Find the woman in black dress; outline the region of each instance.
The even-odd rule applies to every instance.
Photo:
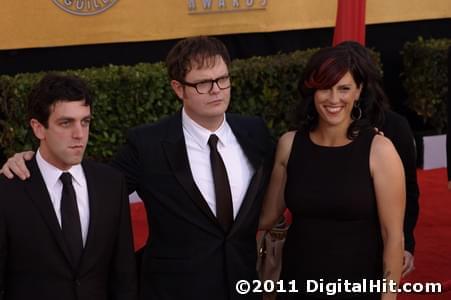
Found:
[[[279,140],[273,171],[260,221],[260,229],[270,229],[287,207],[294,217],[287,236],[283,255],[282,276],[287,292],[278,294],[280,299],[396,299],[396,293],[378,293],[374,285],[392,281],[397,283],[401,275],[403,252],[403,223],[405,200],[404,176],[402,163],[392,143],[385,137],[377,134],[374,127],[383,120],[383,108],[375,98],[364,69],[346,48],[323,48],[310,58],[299,85],[302,97],[300,115],[300,124],[298,130],[285,133]],[[293,280],[298,293],[291,292],[288,282]]]
[[[381,103],[384,109],[384,118],[383,123],[377,125],[385,137],[389,138],[393,144],[399,155],[403,164],[405,177],[406,195],[406,203],[404,223],[404,253],[402,278],[415,269],[414,264],[414,257],[415,243],[414,230],[418,219],[419,211],[419,188],[417,180],[416,151],[414,137],[408,122],[404,117],[390,109],[389,101],[382,87],[382,80],[381,73],[368,49],[357,42],[353,41],[344,41],[335,47],[343,47],[349,50],[351,54],[357,61],[367,75],[368,80],[368,84],[375,95],[375,99]]]

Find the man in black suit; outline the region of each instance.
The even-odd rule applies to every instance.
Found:
[[[133,129],[129,132],[126,144],[113,161],[113,165],[126,175],[129,192],[136,190],[145,203],[151,232],[150,239],[143,253],[141,269],[141,299],[201,300],[258,299],[260,295],[252,294],[241,296],[236,292],[235,285],[239,279],[253,280],[257,278],[256,269],[256,245],[255,238],[262,199],[271,166],[272,143],[264,122],[259,118],[226,114],[230,99],[231,81],[229,73],[230,58],[224,45],[218,39],[207,37],[195,37],[183,40],[176,44],[167,57],[167,66],[172,88],[184,105],[181,111],[154,124],[148,124]]]
[[[35,299],[50,300],[65,299],[100,300],[119,299],[128,300],[136,298],[136,276],[128,201],[125,181],[119,173],[104,165],[82,160],[89,136],[92,100],[84,82],[76,77],[48,73],[36,86],[29,97],[29,108],[30,124],[34,134],[39,140],[39,148],[34,158],[26,163],[31,176],[25,181],[18,179],[9,180],[0,175],[1,198],[0,203],[0,300],[22,300]]]
[[[181,111],[154,124],[147,124],[130,130],[126,144],[113,161],[113,166],[125,174],[129,192],[137,191],[145,204],[151,233],[143,254],[141,268],[140,299],[163,300],[209,300],[260,299],[261,295],[253,293],[243,295],[237,294],[235,286],[238,280],[256,280],[256,234],[262,199],[272,166],[273,145],[267,129],[262,119],[226,113],[230,100],[231,81],[229,73],[230,58],[226,48],[218,39],[207,37],[194,37],[179,41],[167,56],[167,66],[172,88],[184,105]],[[16,163],[21,164],[23,155],[15,155],[3,169],[10,176],[8,166],[19,176],[25,176],[23,169],[16,167]]]

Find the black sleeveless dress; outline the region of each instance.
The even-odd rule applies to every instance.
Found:
[[[382,279],[382,264],[383,246],[372,179],[369,166],[369,158],[371,143],[375,134],[373,130],[361,131],[357,138],[347,145],[336,147],[325,147],[312,143],[308,133],[296,132],[287,168],[287,180],[285,192],[285,202],[293,216],[293,222],[289,229],[284,248],[281,279],[285,281],[296,280],[296,287],[300,293],[280,293],[277,299],[380,299],[380,294],[374,293],[335,293],[331,290],[327,296],[326,283],[335,282],[337,291],[340,282],[360,283],[371,280]],[[323,282],[323,293],[319,292],[320,282]],[[345,284],[340,284],[343,292]],[[353,292],[365,291],[357,289]],[[316,287],[317,293],[312,292]],[[312,283],[314,279],[318,284]],[[310,292],[306,293],[308,287]]]

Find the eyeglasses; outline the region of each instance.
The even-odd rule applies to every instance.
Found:
[[[187,82],[185,81],[181,81],[182,84],[187,86],[194,87],[199,94],[206,94],[211,92],[213,88],[213,85],[215,82],[219,89],[223,90],[226,89],[230,88],[231,83],[230,80],[230,76],[227,75],[213,80],[205,80],[200,82],[194,83]]]

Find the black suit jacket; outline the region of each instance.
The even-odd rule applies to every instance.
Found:
[[[75,299],[86,300],[119,299],[127,300],[136,298],[136,275],[131,230],[128,198],[124,179],[118,172],[106,166],[86,161],[82,163],[88,186],[90,216],[87,240],[79,267],[72,266],[56,215],[43,179],[35,159],[27,163],[31,176],[26,182],[19,179],[9,180],[0,175],[0,300],[27,300],[31,299],[54,300],[70,300]]]
[[[448,83],[447,104],[447,113],[448,117],[447,128],[447,142],[446,146],[447,156],[447,169],[448,181],[451,181],[451,74],[451,45],[448,49]]]
[[[419,189],[417,180],[416,161],[416,152],[413,135],[409,125],[406,119],[400,115],[392,111],[385,111],[385,121],[382,129],[381,129],[385,136],[392,141],[403,163],[405,173],[406,191],[406,208],[404,222],[404,227],[405,249],[410,252],[414,253],[415,246],[414,229],[416,225],[419,213]]]
[[[145,204],[151,231],[150,239],[144,251],[141,268],[140,298],[148,300],[164,299],[177,300],[195,300],[260,299],[259,295],[252,294],[245,296],[241,296],[235,292],[235,283],[241,279],[251,280],[257,278],[256,270],[256,244],[255,240],[262,199],[272,164],[273,145],[264,122],[259,118],[227,114],[227,121],[255,171],[246,195],[233,226],[228,234],[223,231],[195,183],[190,169],[182,127],[181,114],[178,113],[155,124],[146,125],[130,130],[126,144],[113,163],[115,167],[122,171],[126,176],[129,192],[136,190]]]

